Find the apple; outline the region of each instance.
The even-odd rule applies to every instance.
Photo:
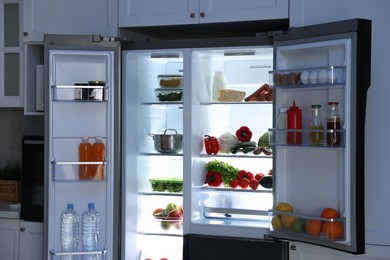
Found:
[[[177,205],[174,203],[169,203],[166,207],[165,209],[169,211],[173,211],[171,210],[177,209]]]

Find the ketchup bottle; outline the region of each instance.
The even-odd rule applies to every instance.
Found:
[[[302,129],[302,110],[298,107],[295,104],[295,99],[292,106],[288,109],[287,114],[287,128],[290,129]],[[302,144],[302,133],[301,131],[297,132],[293,131],[288,131],[287,134],[287,144],[292,144],[296,145],[297,144]]]

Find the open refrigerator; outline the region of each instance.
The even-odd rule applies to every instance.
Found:
[[[370,83],[370,21],[356,19],[328,24],[299,28],[290,28],[288,32],[259,33],[253,36],[222,39],[161,40],[122,42],[109,38],[52,35],[47,37],[46,56],[47,93],[45,114],[46,188],[47,253],[50,259],[59,259],[62,254],[59,239],[60,215],[68,202],[73,202],[80,215],[89,202],[95,202],[101,217],[101,254],[103,259],[225,259],[250,258],[260,254],[271,259],[288,259],[288,241],[299,241],[337,249],[356,254],[364,252],[364,130],[366,93]],[[325,145],[313,146],[309,144],[310,105],[320,103],[324,109],[329,101],[338,101],[343,127],[337,131],[342,137],[343,143],[337,147]],[[262,173],[272,180],[272,187],[259,185],[256,189],[247,188],[211,187],[206,183],[206,165],[214,161],[228,163],[237,169],[255,173]],[[207,154],[204,145],[205,135],[218,136],[228,133],[234,134],[242,126],[248,126],[252,131],[251,141],[256,143],[265,133],[272,152],[255,154],[250,152]],[[77,148],[83,136],[102,136],[106,146],[105,179],[98,181],[80,181],[76,173],[78,167]],[[272,223],[272,219],[281,215],[304,220],[315,219],[321,222],[336,222],[342,225],[343,233],[336,239],[330,239],[322,235],[312,236],[304,231],[296,232],[287,227],[277,228]],[[272,100],[238,101],[215,101],[212,92],[214,71],[223,71],[227,80],[227,89],[244,92],[248,95],[256,91],[264,84],[270,84],[273,94]],[[292,106],[293,101],[302,109],[303,125],[302,130],[293,130],[303,136],[303,144],[291,145],[284,141],[290,129],[278,129],[276,122],[280,108]],[[91,80],[105,81],[103,100],[76,100],[81,90],[90,88],[74,84]],[[276,80],[277,75],[301,74],[316,71],[316,82],[308,83],[300,79],[293,83]],[[159,151],[159,138],[169,136],[179,139],[181,147],[173,152]],[[328,207],[336,209],[340,214],[337,218],[325,219],[320,216],[321,210]],[[287,202],[294,208],[293,212],[280,212],[274,208],[281,202]],[[173,207],[182,213],[171,218],[167,213]],[[318,81],[319,71],[326,71],[326,81]],[[322,121],[326,123],[326,114],[323,108]],[[327,137],[328,130],[324,127],[322,134]],[[84,255],[80,246],[77,255]],[[243,252],[233,248],[248,248]]]

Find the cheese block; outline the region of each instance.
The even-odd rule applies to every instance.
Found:
[[[221,89],[219,90],[218,101],[223,102],[242,102],[246,95],[246,92],[242,91],[227,89]]]

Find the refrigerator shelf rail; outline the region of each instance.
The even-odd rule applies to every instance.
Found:
[[[72,85],[52,85],[51,87],[53,91],[53,101],[64,101],[87,102],[108,102],[107,98],[108,86],[104,85],[105,86],[98,86],[88,85],[84,86]]]
[[[267,193],[272,194],[272,189],[262,189],[259,187],[260,188],[256,190],[248,189],[250,188],[246,189],[236,188],[237,189],[229,188],[223,188],[217,187],[213,188],[208,186],[205,186],[201,188],[203,192],[227,192],[248,193]]]
[[[201,100],[200,105],[244,105],[242,104],[249,105],[260,105],[258,104],[267,105],[271,105],[274,103],[271,101],[252,101],[248,102],[244,101],[236,102],[226,102],[208,101],[202,101]]]
[[[246,154],[242,153],[232,154],[225,154],[219,153],[216,155],[209,155],[205,153],[201,153],[200,156],[201,157],[210,157],[208,158],[217,157],[234,158],[259,158],[268,159],[272,159],[272,155],[266,155],[262,154],[258,155],[253,154],[253,152],[249,152]]]
[[[311,129],[285,129],[269,128],[269,143],[274,146],[299,146],[303,147],[324,148],[345,148],[346,133],[346,129],[322,129],[324,130],[318,129],[313,130]],[[310,144],[309,140],[311,132],[315,134],[321,133],[323,137],[323,141],[317,145],[318,144]],[[289,133],[299,135],[301,136],[302,141],[299,145],[298,143],[294,144],[288,142],[286,137]],[[327,136],[328,136],[334,134],[338,135],[341,139],[341,143],[338,145],[331,145],[327,143]]]
[[[50,251],[50,254],[53,256],[68,256],[85,255],[100,255],[105,256],[108,250],[106,249],[101,250],[103,251],[97,251],[79,252],[57,252],[53,250]]]

